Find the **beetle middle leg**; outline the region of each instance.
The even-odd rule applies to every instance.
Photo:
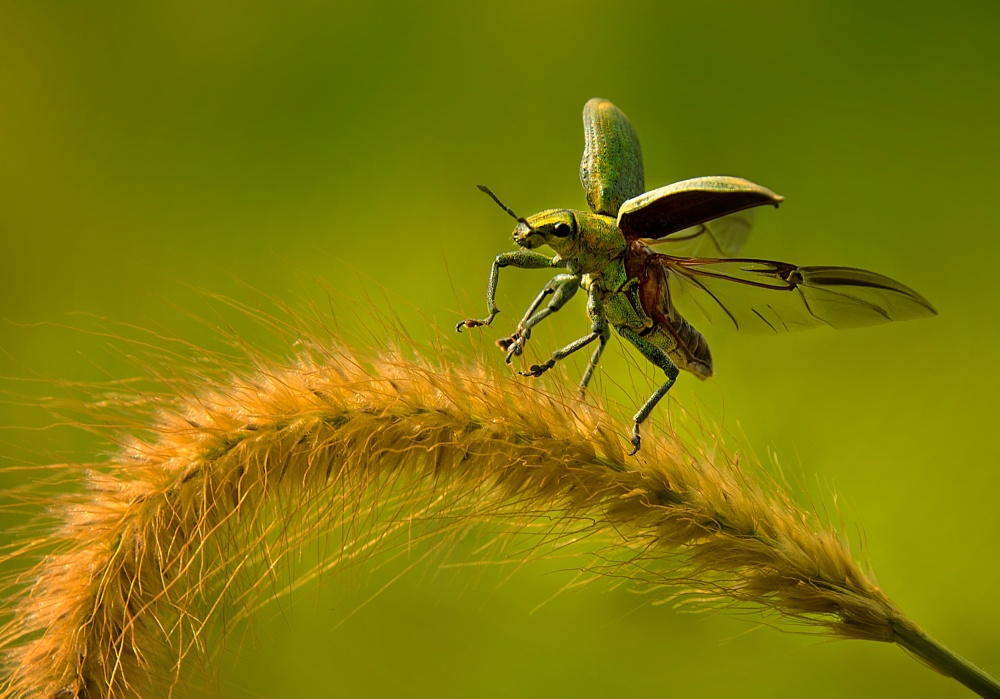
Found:
[[[579,387],[580,398],[583,398],[594,371],[599,361],[607,342],[610,337],[610,328],[606,326],[602,335],[600,336],[598,345],[593,352],[588,365],[581,380]]]
[[[639,430],[639,425],[646,420],[656,405],[671,388],[679,374],[679,369],[665,351],[627,327],[622,326],[616,328],[621,336],[631,343],[650,361],[664,371],[667,377],[667,381],[659,387],[633,417],[633,435],[631,441],[633,448],[629,455],[634,455],[639,450],[641,442]]]
[[[568,274],[560,274],[550,280],[528,308],[524,316],[511,336],[497,340],[497,345],[507,353],[505,361],[509,364],[514,356],[518,356],[522,354],[524,343],[529,339],[532,328],[550,315],[561,309],[575,294],[582,278],[578,275]],[[550,293],[553,297],[547,306],[540,311],[536,310]]]
[[[588,303],[588,313],[592,322],[592,332],[554,352],[551,358],[543,364],[530,366],[528,371],[520,371],[520,375],[538,377],[551,368],[559,361],[582,348],[597,339],[603,339],[608,333],[608,324],[604,314],[603,304],[596,287],[591,287]]]

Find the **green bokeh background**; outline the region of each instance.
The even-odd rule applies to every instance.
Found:
[[[582,144],[580,109],[589,96],[609,97],[629,115],[642,138],[649,187],[703,174],[740,174],[784,194],[782,210],[762,212],[747,254],[805,263],[871,268],[914,286],[938,307],[939,318],[862,330],[764,338],[708,330],[718,375],[704,384],[683,375],[667,410],[686,404],[714,418],[766,461],[772,453],[802,492],[864,545],[882,586],[911,616],[951,648],[1000,674],[1000,530],[996,395],[1000,388],[997,266],[1000,232],[1000,6],[993,2],[701,2],[300,3],[176,2],[0,3],[0,319],[0,372],[13,396],[1,407],[3,464],[90,459],[100,443],[76,430],[26,431],[53,419],[20,404],[55,388],[14,379],[112,380],[133,375],[136,367],[97,333],[123,322],[210,347],[219,340],[200,318],[217,318],[199,288],[255,305],[261,293],[293,303],[326,302],[327,289],[398,317],[412,335],[472,354],[471,339],[448,330],[459,317],[479,313],[492,256],[510,248],[510,221],[472,186],[485,181],[519,212],[586,205],[576,175]],[[324,585],[290,605],[263,613],[224,674],[233,697],[374,696],[498,697],[629,696],[967,696],[958,685],[921,667],[895,647],[856,642],[823,643],[723,615],[690,615],[602,585],[555,595],[570,576],[542,563],[508,577],[487,568],[411,571],[365,607],[362,602],[399,571],[391,566]],[[640,399],[648,368],[615,343],[597,382],[598,390],[630,406]],[[501,279],[501,315],[485,342],[502,334],[544,279],[544,273],[512,271]],[[538,341],[544,347],[582,332],[585,322],[580,299]],[[353,311],[338,320],[348,332],[361,331]],[[250,344],[260,329],[237,327]]]

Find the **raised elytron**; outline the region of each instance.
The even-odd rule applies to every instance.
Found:
[[[488,317],[458,322],[457,330],[490,324],[499,312],[495,300],[500,267],[565,269],[544,286],[510,336],[497,341],[509,362],[521,354],[534,326],[559,309],[581,288],[587,290],[591,332],[553,353],[549,360],[518,373],[538,377],[568,355],[597,341],[581,383],[581,391],[587,387],[613,328],[666,374],[666,380],[633,416],[632,455],[641,447],[639,427],[674,383],[681,368],[705,380],[714,372],[707,340],[677,311],[676,303],[689,315],[698,314],[710,323],[742,331],[776,333],[822,326],[846,328],[935,315],[935,310],[920,294],[887,277],[860,269],[824,266],[801,267],[783,262],[736,257],[750,233],[753,207],[781,204],[782,196],[742,178],[726,176],[697,177],[646,192],[639,139],[626,115],[606,99],[588,100],[583,111],[585,147],[579,173],[591,212],[551,208],[526,218],[519,217],[483,185],[479,186],[518,222],[512,238],[522,250],[499,254],[493,262],[487,292]],[[532,250],[544,245],[556,252],[552,258]]]

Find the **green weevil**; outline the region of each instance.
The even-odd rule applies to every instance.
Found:
[[[674,302],[687,303],[684,313],[698,313],[709,322],[744,331],[782,332],[821,326],[845,328],[935,315],[933,306],[907,286],[874,272],[851,268],[824,266],[801,267],[783,262],[736,257],[752,227],[751,209],[764,205],[778,206],[784,199],[768,189],[742,178],[729,176],[696,177],[646,192],[639,139],[627,116],[607,99],[589,99],[583,110],[585,146],[579,173],[591,211],[549,209],[522,219],[485,187],[478,186],[518,222],[512,237],[521,250],[498,255],[492,264],[487,293],[488,317],[459,321],[456,330],[489,325],[499,312],[495,300],[499,271],[503,267],[564,269],[539,292],[512,335],[498,341],[508,363],[522,352],[534,326],[564,306],[580,287],[587,291],[591,332],[554,352],[550,359],[518,373],[537,378],[563,358],[597,341],[579,388],[585,391],[613,328],[665,374],[667,378],[634,415],[630,455],[640,450],[640,425],[675,382],[681,368],[704,380],[713,374],[712,358],[705,337],[678,312]],[[533,250],[544,245],[557,253],[551,258]],[[670,252],[653,251],[651,244]]]

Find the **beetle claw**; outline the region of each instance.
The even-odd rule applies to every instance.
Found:
[[[493,314],[488,317],[483,319],[468,319],[461,321],[456,324],[456,331],[461,332],[463,328],[473,328],[490,325],[496,314]]]
[[[633,430],[633,435],[630,441],[633,447],[629,453],[628,451],[628,456],[633,456],[639,451],[641,444],[641,440],[639,432],[639,428],[638,424],[635,424]]]
[[[521,356],[523,352],[524,344],[530,336],[530,330],[523,330],[519,329],[508,337],[499,339],[495,342],[499,348],[507,353],[505,359],[506,363],[510,364],[514,356]]]
[[[530,377],[539,377],[549,369],[553,367],[555,363],[551,358],[549,361],[544,364],[531,366],[528,371],[519,371],[518,373],[523,376]]]

